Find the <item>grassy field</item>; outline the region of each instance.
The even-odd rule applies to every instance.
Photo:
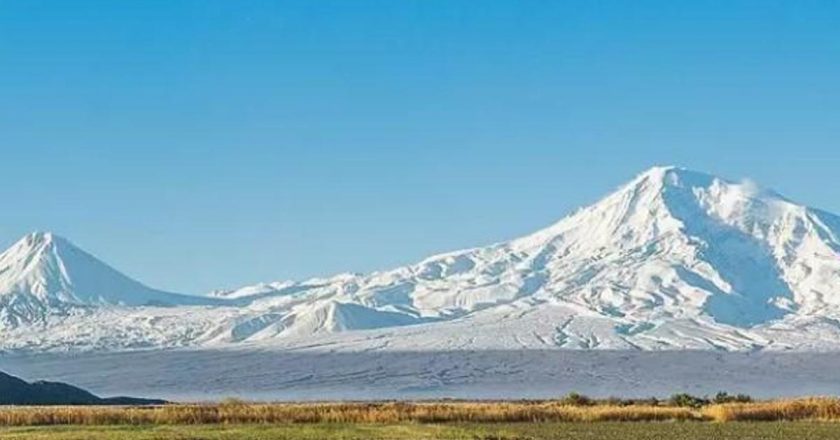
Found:
[[[605,422],[601,423],[516,423],[486,424],[327,424],[232,425],[112,426],[88,427],[83,426],[0,428],[0,439],[9,440],[158,440],[166,439],[253,440],[293,439],[314,440],[368,440],[448,439],[459,440],[623,440],[627,439],[644,440],[751,440],[802,439],[815,440],[840,439],[840,424],[808,422],[774,422],[770,423],[742,422],[723,423],[643,422],[634,423]]]
[[[664,401],[597,401],[575,396],[564,400],[547,401],[461,402],[457,401],[336,403],[286,403],[266,404],[229,401],[217,404],[177,404],[149,407],[78,406],[0,407],[0,439],[47,439],[51,440],[88,439],[261,439],[468,439],[472,440],[637,439],[757,439],[840,439],[840,399],[818,398],[753,402],[737,400],[725,403],[683,397]]]
[[[414,403],[394,402],[388,403],[257,404],[242,404],[168,405],[156,407],[99,407],[95,406],[9,407],[0,409],[0,426],[89,425],[153,425],[283,423],[306,424],[331,423],[366,424],[409,423],[452,423],[463,422],[486,423],[541,422],[663,421],[704,420],[704,415],[695,409],[684,407],[637,405],[620,406],[614,405],[575,406],[560,402],[456,402]]]
[[[427,402],[331,403],[286,403],[266,404],[231,401],[218,404],[175,404],[150,407],[80,406],[0,407],[0,427],[75,425],[103,426],[112,425],[310,424],[383,424],[490,423],[629,422],[704,422],[840,421],[840,399],[824,398],[807,399],[754,402],[711,403],[692,400],[681,400],[652,403],[648,401],[627,402],[579,400],[480,402],[461,402],[449,401]]]

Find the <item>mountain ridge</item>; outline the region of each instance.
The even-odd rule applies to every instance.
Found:
[[[40,325],[57,331],[48,337],[25,335],[26,322],[9,323],[0,332],[10,337],[9,349],[57,349],[64,348],[107,349],[248,345],[287,347],[337,347],[349,349],[477,349],[488,348],[675,349],[690,348],[736,350],[840,348],[830,341],[840,333],[840,216],[803,206],[748,181],[736,182],[676,166],[650,168],[602,199],[532,234],[487,246],[439,254],[412,265],[366,274],[346,274],[297,282],[286,281],[248,286],[185,304],[183,295],[167,296],[169,309],[154,303],[157,293],[85,292],[65,288],[79,262],[41,258],[59,283],[45,276],[43,294]],[[0,256],[0,300],[8,294],[6,279],[18,279],[5,270],[8,251]],[[108,319],[122,327],[118,333],[96,324],[95,319]],[[49,309],[51,298],[73,310]],[[0,319],[9,309],[0,304]]]
[[[168,403],[163,400],[134,398],[130,397],[120,397],[102,398],[80,388],[60,382],[41,381],[27,382],[19,378],[0,371],[0,405],[162,405]]]

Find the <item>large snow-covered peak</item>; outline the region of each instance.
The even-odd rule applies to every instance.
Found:
[[[672,166],[664,167],[659,166],[648,170],[595,203],[578,211],[548,227],[511,242],[511,246],[516,250],[528,252],[545,246],[566,247],[575,252],[593,252],[603,248],[614,248],[627,249],[641,246],[669,233],[678,233],[682,225],[672,212],[671,205],[692,203],[691,189],[686,193],[686,187],[710,186],[715,179],[711,176]]]
[[[700,222],[709,221],[728,224],[741,229],[769,228],[784,216],[805,215],[809,209],[794,204],[775,192],[761,188],[751,181],[735,182],[708,174],[674,166],[658,166],[647,170],[596,203],[580,210],[547,228],[512,242],[518,247],[540,246],[559,239],[566,242],[578,240],[590,249],[604,246],[626,248],[644,245],[669,235],[684,235]]]

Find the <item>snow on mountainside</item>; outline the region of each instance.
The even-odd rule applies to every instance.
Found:
[[[491,246],[438,255],[411,266],[366,275],[346,274],[331,278],[257,285],[215,294],[217,305],[208,308],[183,303],[185,297],[151,291],[110,271],[102,283],[97,272],[88,269],[77,281],[73,267],[42,263],[33,281],[21,282],[23,249],[38,247],[18,244],[0,258],[0,299],[16,295],[27,305],[31,298],[40,299],[38,326],[19,318],[4,321],[2,345],[10,349],[119,348],[237,344],[354,349],[482,349],[537,348],[668,349],[687,348],[739,350],[840,348],[840,217],[798,205],[770,191],[679,168],[663,167],[649,170],[601,201],[531,235]],[[65,304],[108,305],[79,313],[67,310]],[[22,310],[4,299],[0,316],[14,316],[10,310]],[[74,290],[51,280],[76,280]],[[147,306],[159,302],[179,306],[167,309]]]

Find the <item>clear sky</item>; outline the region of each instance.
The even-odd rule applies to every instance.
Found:
[[[158,288],[194,293],[264,281],[390,268],[434,253],[509,239],[552,223],[576,207],[590,203],[653,164],[674,164],[735,178],[749,177],[803,203],[840,213],[840,1],[464,1],[446,0],[226,1],[0,0],[0,170],[5,184],[0,185],[0,244],[7,245],[31,230],[51,230],[66,237],[133,277]]]

